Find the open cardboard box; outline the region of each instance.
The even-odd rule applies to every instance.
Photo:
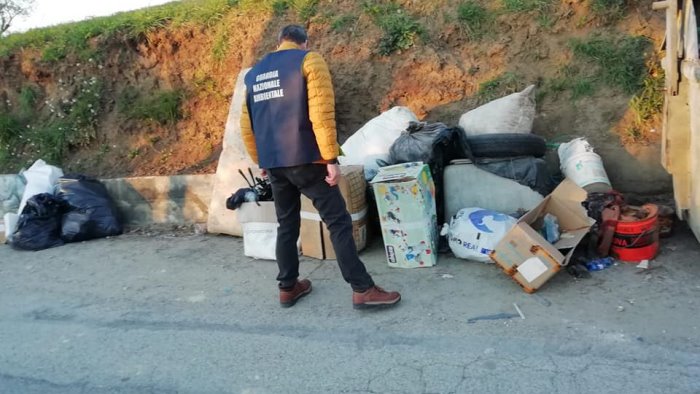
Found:
[[[571,181],[566,179],[549,195],[537,206],[519,219],[517,223],[497,245],[490,255],[491,259],[508,275],[514,280],[528,293],[533,293],[556,274],[562,266],[568,265],[576,247],[590,230],[592,223],[581,203],[587,198],[587,192]],[[543,218],[548,212],[558,218],[561,235],[560,240],[554,244],[549,243],[538,231],[543,226]]]

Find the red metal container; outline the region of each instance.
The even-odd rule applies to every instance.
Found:
[[[657,255],[659,248],[658,206],[653,204],[647,204],[641,207],[628,206],[624,208],[617,225],[613,239],[611,250],[612,254],[621,261],[638,263],[643,260],[648,260],[652,259]]]

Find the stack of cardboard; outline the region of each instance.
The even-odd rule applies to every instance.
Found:
[[[437,242],[438,238],[435,193],[435,188],[429,167],[421,162],[396,165],[382,168],[372,182],[379,215],[388,263],[392,267],[410,268],[434,266],[437,262]]]
[[[562,267],[568,264],[576,247],[590,230],[592,223],[581,203],[588,197],[586,191],[567,179],[538,205],[522,217],[518,222],[497,245],[491,255],[493,261],[528,293],[533,293],[556,274]],[[549,243],[538,231],[543,225],[543,218],[548,213],[557,217],[561,234],[560,239],[554,244]]]
[[[341,177],[338,184],[341,193],[346,203],[347,209],[352,218],[353,226],[353,236],[358,252],[366,247],[367,239],[367,218],[366,183],[362,166],[341,166]],[[333,260],[337,258],[330,238],[330,234],[310,199],[302,195],[301,208],[301,242],[302,254],[309,257]]]

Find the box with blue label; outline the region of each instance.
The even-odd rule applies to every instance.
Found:
[[[437,249],[438,234],[434,183],[428,166],[420,162],[402,164],[381,168],[371,183],[374,191],[387,258],[389,266],[405,268],[427,267],[434,266],[437,262]]]

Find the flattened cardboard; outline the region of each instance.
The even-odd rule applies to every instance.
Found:
[[[360,166],[340,166],[341,177],[338,183],[339,188],[353,221],[353,236],[358,252],[366,248],[367,240],[366,232],[367,228],[367,211],[366,190],[367,184],[364,177],[364,168]],[[311,200],[302,195],[301,204],[301,236],[302,254],[312,258],[335,260],[336,256],[330,237],[330,233],[321,219]]]
[[[590,230],[592,223],[581,203],[587,196],[586,191],[567,179],[548,196],[536,207],[520,218],[517,224],[506,235],[491,253],[491,257],[503,271],[514,279],[527,292],[534,292],[555,275],[561,268],[569,263],[575,248]],[[546,241],[539,232],[534,229],[541,227],[543,218],[548,212],[557,217],[563,237],[554,245]],[[544,272],[538,261],[547,268]],[[525,263],[529,264],[522,268]]]

